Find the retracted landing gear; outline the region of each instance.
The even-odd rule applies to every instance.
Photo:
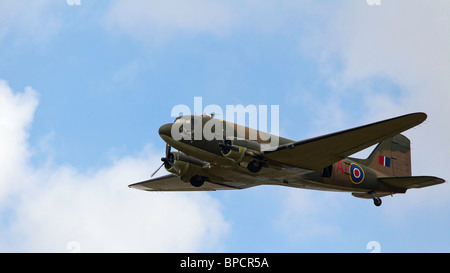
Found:
[[[247,166],[247,169],[252,172],[255,173],[259,172],[262,168],[263,167],[263,163],[257,160],[255,160],[251,161]]]
[[[198,175],[194,175],[196,176],[193,176],[190,180],[191,185],[195,187],[201,187],[204,183],[206,179],[203,177]]]

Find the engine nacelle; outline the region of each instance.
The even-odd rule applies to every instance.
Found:
[[[209,164],[205,162],[180,152],[170,152],[169,159],[176,167],[164,164],[166,170],[178,176],[185,182],[191,182],[191,178],[195,177],[199,177],[204,179],[209,176],[204,167]]]
[[[233,149],[229,149],[225,153],[223,150],[221,151],[224,157],[225,157],[236,163],[238,165],[242,167],[246,168],[250,171],[255,173],[261,170],[263,164],[261,161],[255,160],[260,151],[260,144],[254,141],[244,140],[231,140],[231,146],[233,146]]]
[[[225,154],[224,151],[221,151],[223,155],[224,156],[229,159],[239,164],[244,158],[246,156],[247,148],[239,146],[236,146],[232,145],[237,148],[237,150],[229,149]]]

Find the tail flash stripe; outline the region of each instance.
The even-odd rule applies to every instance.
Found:
[[[390,167],[390,163],[391,159],[392,158],[380,155],[379,158],[379,165],[385,166],[386,167]]]

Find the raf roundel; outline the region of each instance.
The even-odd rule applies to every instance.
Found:
[[[354,163],[351,163],[349,167],[350,178],[353,184],[359,184],[364,180],[365,176],[364,170],[358,165]]]

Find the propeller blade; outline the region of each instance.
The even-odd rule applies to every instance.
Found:
[[[223,135],[223,142],[218,144],[220,146],[223,153],[226,154],[230,152],[230,150],[237,151],[239,151],[239,148],[235,146],[232,145],[232,141],[228,139],[227,140],[226,134],[226,130],[225,126],[226,126],[225,120],[223,120],[223,129],[222,127]]]
[[[179,171],[178,167],[177,167],[171,162],[170,162],[169,158],[171,147],[169,144],[166,144],[165,155],[165,157],[162,157],[161,160],[163,163],[159,166],[155,172],[154,171],[150,177],[151,178],[159,171],[164,164],[167,164],[175,168],[177,172]]]
[[[170,158],[162,157],[161,158],[162,163],[163,161],[163,165],[165,164],[169,165],[172,168],[178,173],[180,173],[180,168],[172,162],[168,159]],[[168,167],[166,166],[166,168],[170,168]]]
[[[150,177],[151,178],[159,171],[164,164],[164,161],[157,169],[155,172],[154,171]]]
[[[222,143],[219,143],[219,147],[220,146],[223,153],[226,154],[230,152],[230,143],[231,141],[226,139],[226,124],[225,120],[222,120],[222,139],[223,139]]]
[[[222,128],[223,142],[224,144],[226,141],[226,130],[225,126],[226,124],[224,119],[223,121]]]
[[[166,158],[168,158],[169,154],[171,150],[171,146],[168,144],[166,144],[166,148],[165,153]]]

